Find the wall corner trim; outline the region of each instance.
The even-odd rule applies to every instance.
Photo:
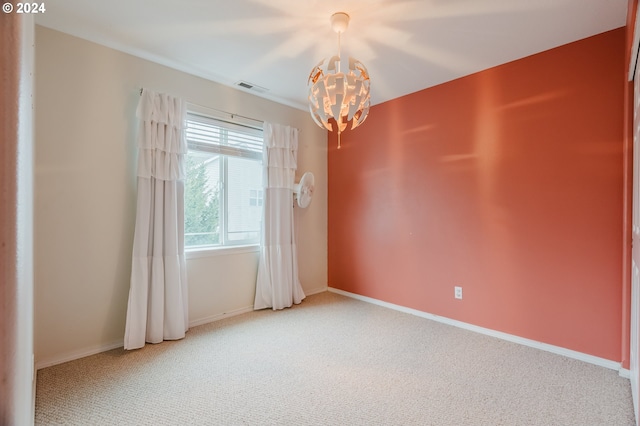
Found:
[[[329,287],[328,291],[391,309],[449,325],[515,343],[585,362],[598,366],[617,371],[621,377],[629,378],[628,371],[621,367],[621,363],[561,347],[540,342],[482,327],[456,320],[413,309],[364,296]]]

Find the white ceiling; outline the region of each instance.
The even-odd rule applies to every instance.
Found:
[[[376,104],[466,75],[625,25],[628,0],[235,0],[231,1],[213,0],[55,0],[46,3],[47,11],[35,17],[38,24],[64,32],[227,85],[243,80],[268,89],[262,96],[306,110],[307,79],[312,67],[322,59],[337,53],[337,37],[330,27],[329,18],[334,12],[345,11],[352,17],[349,28],[342,36],[342,52],[358,59],[365,64],[371,77],[371,100]]]

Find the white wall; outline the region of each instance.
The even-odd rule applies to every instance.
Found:
[[[135,111],[141,87],[181,97],[191,103],[300,128],[299,175],[310,169],[316,176],[316,194],[309,209],[296,211],[299,245],[300,280],[306,293],[326,290],[327,284],[327,132],[317,127],[306,112],[273,102],[46,28],[36,26],[35,303],[35,344],[37,365],[42,367],[122,345],[129,284],[135,210]],[[187,262],[190,291],[190,322],[200,323],[252,308],[258,252],[250,252],[209,257],[189,258]]]
[[[33,359],[33,202],[33,117],[34,21],[33,16],[6,13],[0,16],[0,71],[2,111],[0,115],[0,425],[32,425],[34,404]]]

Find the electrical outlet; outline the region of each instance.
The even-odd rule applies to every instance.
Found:
[[[461,299],[463,298],[462,293],[462,287],[457,286],[455,287],[454,288],[454,297],[457,299]]]

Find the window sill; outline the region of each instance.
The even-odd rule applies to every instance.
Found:
[[[258,252],[260,251],[260,247],[257,243],[253,245],[231,246],[202,248],[196,249],[189,249],[185,250],[185,259],[190,259],[221,256],[240,254]]]

